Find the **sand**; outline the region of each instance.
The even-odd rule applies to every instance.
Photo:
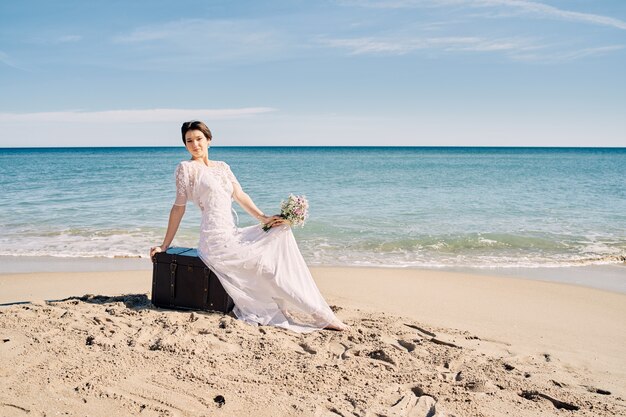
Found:
[[[47,273],[0,275],[0,392],[0,416],[16,416],[308,416],[610,416],[626,414],[626,295],[578,286],[512,278],[410,269],[313,268],[313,274],[324,296],[351,329],[345,332],[323,331],[302,335],[276,328],[251,326],[219,313],[169,311],[152,307],[149,301],[150,271]]]

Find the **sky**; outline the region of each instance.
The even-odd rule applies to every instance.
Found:
[[[84,0],[0,0],[0,147],[117,146],[181,146],[180,124],[191,119],[205,120],[213,132],[215,146],[626,146],[626,0],[250,0],[135,0],[88,1]]]

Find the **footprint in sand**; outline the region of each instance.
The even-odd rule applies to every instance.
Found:
[[[136,415],[138,411],[149,415],[170,416],[194,415],[197,410],[206,409],[208,403],[203,397],[175,388],[176,384],[172,381],[167,382],[144,375],[134,375],[133,378],[123,380],[114,385],[104,386],[95,392],[99,395],[115,398],[119,402],[123,404],[130,410],[132,415]],[[224,402],[220,404],[217,400],[215,404],[220,408]]]
[[[420,326],[412,324],[409,324],[405,323],[405,326],[409,327],[413,329],[417,330],[422,333],[428,336],[432,337],[436,337],[436,334]]]
[[[304,342],[302,343],[299,344],[299,345],[305,352],[313,355],[317,354],[317,350],[309,345],[308,343]]]
[[[554,380],[550,380],[551,383],[552,381],[552,384],[560,388],[564,388],[567,387],[567,384]]]
[[[507,371],[511,371],[517,369],[512,365],[507,363],[503,363],[505,364],[503,365],[505,370]]]
[[[589,392],[598,394],[603,395],[611,395],[611,392],[606,390],[601,389],[591,386],[584,386]]]
[[[482,393],[492,393],[497,391],[498,387],[489,380],[476,380],[472,381],[469,381],[464,384],[464,388],[471,392]]]
[[[369,410],[374,412],[374,414],[369,413],[365,415],[384,415],[390,417],[429,417],[446,414],[437,407],[437,401],[434,397],[424,393],[421,387],[415,386],[408,390],[402,392],[399,399],[393,402],[389,408],[385,409]]]
[[[580,407],[576,406],[576,405],[565,402],[559,400],[537,391],[523,391],[518,395],[525,399],[533,401],[537,401],[540,399],[544,399],[549,401],[553,404],[555,408],[560,409],[571,411],[577,411]]]
[[[386,351],[382,349],[378,349],[369,353],[367,356],[373,359],[385,362],[395,366],[396,362]]]
[[[360,354],[358,349],[356,349],[356,346],[349,346],[344,344],[340,344],[344,347],[344,352],[340,355],[341,359],[346,360],[354,357],[359,355]]]
[[[408,341],[400,339],[396,342],[410,353],[411,352],[412,352],[416,349],[417,345],[415,343]]]
[[[330,342],[327,347],[331,357],[334,358],[342,358],[342,357],[348,349],[348,347],[342,343],[338,342]]]

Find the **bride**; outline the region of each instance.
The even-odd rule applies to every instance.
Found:
[[[192,158],[178,164],[175,172],[176,198],[170,213],[167,230],[162,244],[151,248],[150,256],[166,250],[173,240],[185,211],[186,202],[190,200],[201,209],[200,239],[198,246],[199,257],[215,273],[235,304],[233,311],[237,318],[251,324],[276,326],[299,332],[308,332],[318,329],[344,330],[349,328],[337,318],[320,293],[302,256],[287,221],[279,216],[266,216],[243,190],[226,162],[209,160],[208,151],[212,136],[208,127],[201,121],[184,122],[181,128],[183,142]],[[237,229],[232,214],[232,200],[236,201],[245,211],[258,220],[261,224]],[[271,227],[268,232],[262,231],[262,223]]]

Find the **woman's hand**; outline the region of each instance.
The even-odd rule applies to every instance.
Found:
[[[269,227],[269,228],[281,225],[282,224],[289,224],[289,222],[285,219],[278,215],[273,215],[275,216],[261,216],[259,217],[259,221],[265,226]]]
[[[154,262],[154,257],[156,254],[157,253],[164,252],[167,248],[164,249],[162,246],[155,246],[150,248],[150,257]]]

